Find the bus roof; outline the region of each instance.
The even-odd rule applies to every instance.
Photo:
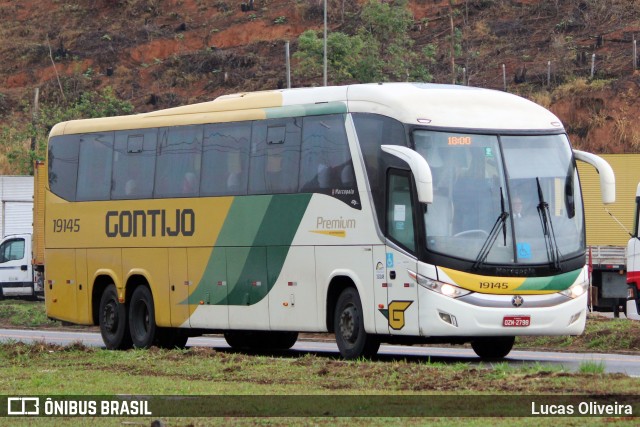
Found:
[[[462,86],[418,83],[380,83],[310,88],[288,89],[224,95],[211,101],[134,115],[71,121],[57,124],[52,130],[50,136],[94,132],[195,124],[263,119],[273,117],[299,116],[332,112],[357,112],[382,114],[410,124],[447,128],[479,130],[544,131],[556,131],[563,129],[560,120],[548,110],[519,96],[500,91]]]

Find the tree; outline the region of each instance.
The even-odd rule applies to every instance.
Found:
[[[392,80],[415,80],[430,81],[432,77],[428,70],[428,65],[434,62],[435,48],[424,49],[420,52],[413,51],[414,43],[409,34],[414,21],[406,0],[398,0],[383,3],[379,0],[369,0],[361,9],[359,30],[353,35],[337,32],[329,34],[327,39],[328,51],[328,71],[330,80],[334,83],[340,83],[351,80],[356,80],[363,83]],[[295,74],[309,78],[314,78],[322,74],[323,43],[315,31],[308,30],[302,34],[298,40],[298,51],[293,55],[299,62]]]
[[[80,93],[77,99],[67,99],[63,102],[42,102],[36,123],[14,124],[0,128],[0,138],[3,142],[0,148],[0,174],[32,174],[33,161],[44,159],[48,135],[52,127],[57,123],[70,120],[133,114],[133,105],[127,101],[123,101],[116,96],[111,88],[108,87],[99,92],[92,91]],[[31,139],[35,139],[35,149],[31,149]]]

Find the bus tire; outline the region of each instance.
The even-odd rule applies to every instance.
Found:
[[[287,350],[291,348],[297,342],[298,336],[298,332],[267,332],[265,342],[266,348],[277,350]]]
[[[363,312],[358,292],[355,288],[349,287],[342,292],[337,301],[334,316],[334,324],[336,340],[341,356],[345,359],[353,359],[361,357],[365,357],[369,358],[376,355],[380,345],[380,341],[376,336],[366,333],[364,326]]]
[[[227,343],[231,348],[236,349],[246,349],[250,348],[250,336],[248,332],[244,331],[228,331],[224,333],[224,337]]]
[[[119,302],[117,290],[114,284],[109,284],[102,294],[100,301],[99,312],[99,324],[102,338],[107,349],[114,350],[124,350],[132,347],[132,343],[129,329],[127,307]]]
[[[156,328],[156,345],[161,348],[168,349],[184,349],[189,338],[188,334],[184,332],[177,328]]]
[[[156,338],[157,327],[155,321],[155,314],[153,298],[151,292],[147,286],[142,285],[135,288],[129,304],[129,327],[133,344],[137,348],[148,348],[152,346]]]
[[[229,346],[235,349],[255,350],[259,351],[264,350],[288,350],[297,342],[298,336],[298,332],[272,331],[228,331],[223,334]]]
[[[493,337],[479,338],[471,342],[471,345],[475,353],[483,360],[496,360],[501,359],[507,356],[513,347],[515,341],[515,337]]]

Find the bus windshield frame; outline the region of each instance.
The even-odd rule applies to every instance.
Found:
[[[434,198],[424,214],[425,246],[427,255],[435,254],[441,259],[472,262],[475,270],[486,265],[499,266],[543,266],[562,271],[564,261],[584,256],[585,248],[584,216],[578,175],[568,139],[565,134],[524,135],[480,134],[414,129],[413,134],[414,149],[429,162],[433,177]]]

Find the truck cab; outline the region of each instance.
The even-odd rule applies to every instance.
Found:
[[[32,264],[32,238],[31,234],[17,234],[5,236],[0,243],[0,297],[27,297],[36,298],[43,295],[43,282],[40,274],[34,271]]]

